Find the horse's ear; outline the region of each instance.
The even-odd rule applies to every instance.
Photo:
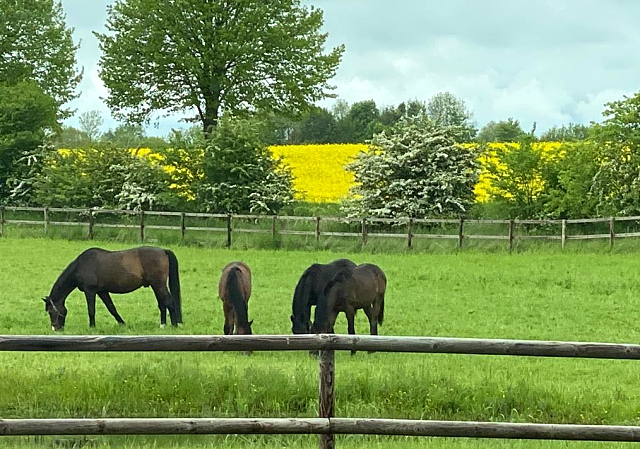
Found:
[[[249,326],[251,326],[252,325],[254,320],[250,320],[249,322]]]
[[[293,324],[294,321],[294,316],[292,315],[290,315],[290,319]]]
[[[44,300],[42,301],[46,303],[47,303],[47,299],[48,298],[44,297],[40,299]]]

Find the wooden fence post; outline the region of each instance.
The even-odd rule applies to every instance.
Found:
[[[232,226],[231,228],[232,222],[232,215],[228,213],[227,218],[227,234],[226,247],[229,248],[231,247],[231,238]]]
[[[5,206],[0,206],[0,237],[4,236],[4,232],[5,216]]]
[[[361,226],[362,232],[362,245],[364,246],[367,242],[367,235],[366,218],[362,218]]]
[[[566,238],[567,236],[566,231],[566,227],[567,223],[566,219],[564,219],[562,220],[561,229],[561,248],[564,249],[566,244]]]
[[[320,242],[319,241],[321,230],[320,225],[321,221],[321,217],[317,215],[316,220],[316,224],[315,233],[316,243]]]
[[[139,215],[140,213],[140,238],[141,242],[145,242],[145,217],[144,210],[141,209]]]
[[[272,219],[272,238],[275,245],[276,238],[277,228],[277,215],[274,215]]]
[[[609,224],[610,238],[610,250],[611,250],[614,244],[615,236],[615,217],[611,217],[610,220]]]
[[[412,228],[413,222],[412,218],[410,218],[407,223],[407,247],[408,249],[412,249],[412,236],[413,238],[412,232]]]
[[[461,248],[463,244],[463,226],[464,220],[461,216],[459,221],[458,238],[458,248]]]
[[[48,207],[44,207],[43,211],[44,217],[44,232],[45,236],[48,235],[49,221],[49,209]]]
[[[511,252],[513,248],[514,234],[514,220],[510,220],[508,226],[508,232],[509,248],[509,252]]]
[[[88,212],[88,236],[89,240],[93,240],[94,238],[94,220],[93,209],[89,207]]]
[[[181,215],[181,220],[180,224],[181,230],[181,239],[184,240],[186,232],[186,226],[185,222],[186,216],[185,212],[182,212]]]
[[[330,418],[334,417],[334,408],[335,392],[334,388],[335,374],[335,359],[334,350],[321,350],[319,357],[319,418]],[[333,434],[327,434],[319,436],[319,449],[335,449],[335,440]]]

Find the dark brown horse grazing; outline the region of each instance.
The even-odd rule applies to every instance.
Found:
[[[248,321],[248,303],[251,293],[251,272],[248,266],[242,262],[231,262],[224,267],[219,283],[219,297],[222,301],[225,318],[224,329],[224,334],[252,335],[251,325],[254,320]]]
[[[339,312],[344,312],[348,322],[348,334],[355,334],[354,321],[357,309],[363,309],[370,322],[370,335],[377,335],[378,324],[382,325],[384,317],[384,299],[387,281],[385,274],[377,265],[365,263],[353,268],[346,268],[337,273],[327,285],[323,294],[316,308],[315,318],[311,331],[315,333],[333,333],[336,319]]]
[[[318,299],[322,294],[328,282],[333,278],[336,273],[345,268],[353,268],[357,265],[348,259],[339,259],[327,264],[313,264],[306,269],[300,278],[295,289],[292,305],[292,313],[291,317],[293,334],[306,334],[310,332],[311,322],[310,323],[311,307],[318,304]]]
[[[121,251],[109,251],[98,248],[92,248],[84,251],[72,262],[65,269],[55,282],[49,295],[43,299],[45,303],[45,310],[49,313],[52,329],[63,330],[67,314],[65,301],[69,294],[76,288],[85,293],[87,303],[90,327],[95,327],[95,299],[96,293],[119,324],[124,324],[124,320],[119,315],[109,293],[129,293],[141,287],[151,287],[155,294],[160,312],[160,321],[162,326],[166,324],[166,312],[168,308],[172,325],[182,323],[180,286],[177,258],[172,251],[154,247],[139,247]],[[167,279],[170,285],[167,289]]]

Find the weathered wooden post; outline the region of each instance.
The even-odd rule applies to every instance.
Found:
[[[510,252],[511,252],[513,248],[514,234],[514,220],[510,220],[509,222],[508,229],[509,251]]]
[[[334,417],[334,408],[335,392],[334,388],[335,374],[335,359],[334,350],[321,350],[319,357],[319,418],[330,418]],[[335,449],[335,439],[333,434],[324,434],[319,436],[319,449]]]
[[[0,206],[0,237],[4,235],[4,231],[5,215],[5,206]]]
[[[227,234],[226,247],[229,248],[231,247],[231,243],[232,221],[232,215],[228,213],[227,218]]]
[[[609,224],[610,238],[610,250],[611,250],[614,244],[615,236],[615,217],[611,217],[610,220]]]
[[[272,237],[274,245],[275,245],[276,240],[277,228],[277,215],[274,215],[272,218]]]
[[[186,231],[186,226],[185,222],[186,216],[185,212],[182,212],[181,215],[181,221],[180,225],[181,229],[181,239],[184,240]]]
[[[566,233],[566,229],[567,221],[566,219],[562,219],[561,230],[561,248],[564,249],[565,247],[567,234]]]
[[[143,242],[145,241],[145,217],[144,210],[141,209],[139,213],[140,217],[140,241]]]
[[[316,222],[315,233],[316,243],[319,243],[319,241],[321,230],[320,226],[321,221],[321,217],[319,216],[316,217]]]
[[[361,226],[362,234],[362,243],[363,247],[366,243],[367,241],[367,233],[366,218],[362,218]]]
[[[462,247],[463,243],[463,228],[464,220],[461,216],[459,220],[458,237],[458,242],[457,247],[460,248]]]
[[[94,220],[93,209],[89,207],[88,212],[88,236],[89,240],[93,240],[94,238]]]
[[[43,213],[44,215],[44,232],[45,236],[48,235],[49,223],[49,209],[48,207],[44,207]]]
[[[410,217],[407,223],[407,247],[408,249],[412,249],[412,236],[413,238],[412,229],[413,221]]]

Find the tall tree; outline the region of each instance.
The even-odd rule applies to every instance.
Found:
[[[440,92],[429,99],[426,105],[426,114],[429,119],[445,127],[454,127],[458,130],[456,140],[460,142],[468,142],[474,139],[477,133],[477,129],[473,119],[473,114],[467,107],[463,99],[457,97],[449,92]]]
[[[48,0],[1,0],[0,5],[0,82],[14,84],[24,80],[35,80],[42,91],[54,99],[59,110],[59,118],[65,118],[71,115],[71,110],[61,108],[64,104],[77,97],[75,89],[82,77],[82,72],[76,69],[76,52],[79,46],[74,44],[72,37],[73,29],[65,27],[65,18],[60,1]]]
[[[267,2],[240,0],[188,0],[159,2],[155,0],[117,0],[108,9],[107,29],[110,34],[96,33],[103,53],[100,62],[100,76],[109,91],[107,102],[115,116],[135,122],[146,121],[154,110],[172,113],[197,110],[197,119],[206,133],[215,128],[223,112],[233,115],[258,110],[297,113],[306,109],[315,101],[331,96],[328,81],[334,76],[345,46],[338,46],[328,53],[323,53],[328,34],[319,32],[324,22],[322,10],[302,6],[300,0],[274,0]]]
[[[492,121],[488,122],[480,131],[476,139],[479,143],[498,142],[518,142],[527,135],[526,133],[522,128],[519,121],[509,117],[507,120],[497,121],[499,122]]]
[[[357,102],[352,105],[346,118],[351,124],[353,131],[351,142],[355,143],[363,143],[373,137],[374,133],[381,129],[380,114],[378,109],[374,100],[366,100],[364,101]]]
[[[43,143],[46,135],[59,127],[56,118],[57,107],[54,99],[43,92],[34,81],[25,81],[16,84],[8,85],[0,83],[0,202],[6,202],[10,197],[14,188],[19,187],[22,170],[29,161],[25,158]]]
[[[100,137],[101,133],[100,128],[105,123],[100,112],[96,110],[92,110],[84,112],[79,116],[80,130],[85,133],[87,137],[90,144],[96,142]]]

